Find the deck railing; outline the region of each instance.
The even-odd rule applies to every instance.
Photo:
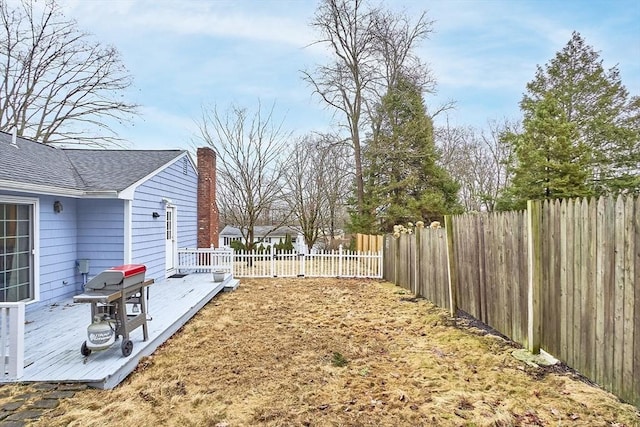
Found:
[[[177,268],[179,271],[204,272],[222,271],[226,272],[233,273],[233,251],[229,249],[203,248],[184,248],[178,250],[178,264]]]
[[[23,376],[24,362],[24,351],[25,305],[20,301],[15,303],[0,303],[0,350],[3,357],[1,359],[2,379],[18,379]]]
[[[179,250],[179,271],[206,272],[216,270],[223,270],[232,272],[235,277],[343,277],[366,278],[381,278],[383,273],[383,264],[382,251],[376,252],[359,252],[344,250],[341,246],[338,250],[326,251],[308,254],[299,254],[294,251],[274,253],[251,251],[239,251],[235,252],[225,249],[214,249],[204,248]]]

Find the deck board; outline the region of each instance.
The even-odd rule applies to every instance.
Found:
[[[224,282],[213,282],[211,274],[189,274],[182,278],[173,278],[151,285],[147,311],[152,320],[147,322],[149,334],[148,342],[143,341],[143,332],[141,326],[130,333],[130,338],[134,345],[132,354],[127,358],[123,357],[120,348],[121,338],[108,349],[100,352],[94,352],[86,358],[81,355],[80,348],[86,337],[86,329],[90,322],[90,303],[74,303],[72,299],[35,310],[26,312],[25,339],[25,364],[24,375],[17,381],[22,382],[81,382],[97,388],[109,389],[114,387],[133,371],[142,357],[149,355],[179,329],[209,301],[226,287],[233,287],[237,280],[228,275]]]

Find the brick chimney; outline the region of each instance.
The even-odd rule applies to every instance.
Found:
[[[216,154],[210,147],[202,147],[197,149],[198,187],[197,216],[198,214],[198,232],[197,243],[199,248],[209,248],[212,243],[215,247],[219,247],[219,213],[216,201]]]

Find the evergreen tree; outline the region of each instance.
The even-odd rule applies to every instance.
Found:
[[[282,246],[281,249],[285,252],[289,252],[294,250],[294,247],[291,235],[287,234],[286,233],[284,242],[282,242]]]
[[[514,162],[511,167],[512,179],[511,184],[498,202],[498,209],[525,209],[527,200],[573,197],[583,197],[591,195],[592,191],[587,183],[589,158],[585,144],[578,139],[575,123],[569,122],[557,101],[551,95],[547,95],[543,100],[535,105],[533,111],[527,112],[523,124],[524,132],[518,135],[510,134],[506,139],[513,147]]]
[[[435,147],[432,120],[427,114],[419,87],[410,80],[401,78],[387,93],[381,100],[378,117],[380,121],[379,131],[365,148],[365,179],[366,195],[365,199],[366,213],[362,215],[352,215],[352,225],[359,225],[364,232],[389,231],[397,224],[420,220],[429,221],[441,219],[443,215],[458,208],[457,195],[458,186],[443,168],[437,164],[439,154]]]
[[[587,181],[595,194],[624,191],[633,192],[640,192],[640,125],[640,102],[637,97],[631,97],[622,83],[617,66],[606,71],[598,54],[591,46],[587,45],[579,33],[574,32],[570,41],[544,68],[538,66],[534,80],[527,84],[527,91],[520,105],[526,119],[533,116],[549,98],[553,98],[567,121],[575,126],[575,132],[570,142],[573,147],[585,150],[588,161],[584,166],[587,173]]]

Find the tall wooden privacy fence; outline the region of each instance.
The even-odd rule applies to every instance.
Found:
[[[355,236],[356,250],[358,252],[378,252],[382,250],[383,240],[384,236],[380,235],[370,235],[357,233]]]
[[[384,278],[397,284],[420,296],[427,298],[435,304],[449,309],[449,293],[447,263],[446,234],[444,229],[416,229],[416,235],[402,235],[398,240],[390,236],[385,236],[384,249]]]
[[[530,202],[526,211],[458,215],[446,218],[445,229],[416,229],[415,234],[385,237],[384,277],[455,313],[459,308],[533,351],[541,348],[625,400],[640,407],[640,198],[622,197]]]

